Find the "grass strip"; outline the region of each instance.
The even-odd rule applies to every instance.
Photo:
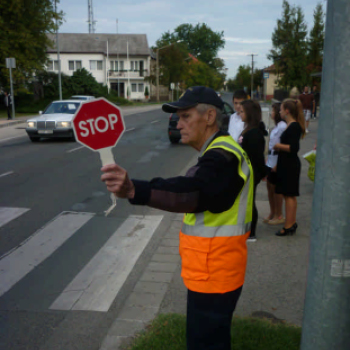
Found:
[[[301,328],[283,323],[273,323],[267,319],[249,318],[234,317],[232,324],[232,350],[298,350],[300,346],[301,332]],[[162,314],[157,316],[153,322],[143,331],[135,336],[131,343],[123,348],[130,350],[186,350],[186,316],[177,314]]]

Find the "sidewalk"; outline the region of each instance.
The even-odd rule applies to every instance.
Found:
[[[300,191],[301,195],[298,199],[297,221],[299,226],[296,235],[289,237],[277,237],[274,233],[283,226],[272,226],[262,223],[262,218],[268,215],[269,207],[265,181],[258,186],[257,203],[259,214],[259,221],[257,229],[258,240],[254,243],[248,243],[249,256],[245,282],[242,294],[234,315],[264,317],[283,320],[289,323],[301,326],[302,322],[306,282],[313,189],[313,183],[307,177],[308,164],[301,156],[313,148],[317,137],[317,122],[310,122],[310,132],[301,143],[299,154],[302,164]],[[116,350],[122,344],[129,341],[132,335],[143,328],[158,313],[186,313],[187,291],[180,276],[181,268],[178,252],[178,236],[181,224],[182,215],[176,214],[172,222],[152,259],[117,318],[109,330],[100,350]]]

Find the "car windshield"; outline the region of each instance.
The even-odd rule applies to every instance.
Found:
[[[50,104],[44,112],[43,114],[53,114],[57,113],[70,114],[74,114],[78,108],[80,104],[81,103],[67,102],[56,102],[58,103],[54,103]]]

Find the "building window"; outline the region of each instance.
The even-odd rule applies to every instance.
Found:
[[[119,70],[123,71],[124,69],[124,61],[120,61],[119,64],[120,62],[120,66]]]
[[[81,61],[70,61],[68,62],[69,64],[69,70],[73,70],[74,71],[80,69],[81,69],[82,65]]]
[[[143,93],[144,91],[144,84],[143,83],[139,83],[138,86],[138,92],[139,92]]]
[[[133,92],[137,92],[137,84],[136,83],[132,83],[131,86],[131,91]]]
[[[114,71],[114,61],[110,61],[110,70]]]
[[[56,60],[50,60],[49,62],[48,60],[47,66],[47,70],[50,71],[58,71],[59,67],[58,66],[58,61]]]
[[[139,61],[130,61],[130,70],[133,71],[138,71],[139,69]]]
[[[100,60],[96,61],[98,60],[90,60],[90,70],[102,70],[103,68],[103,62]]]

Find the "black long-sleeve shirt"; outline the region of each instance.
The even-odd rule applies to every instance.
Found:
[[[166,179],[160,178],[155,178],[150,181],[145,181],[132,179],[135,187],[135,195],[133,199],[129,200],[131,204],[146,205],[151,207],[173,212],[193,213],[198,212],[209,211],[213,213],[219,213],[228,210],[233,204],[237,196],[241,191],[244,184],[243,180],[238,173],[238,158],[231,153],[220,148],[208,150],[204,155],[199,157],[196,165],[188,170],[186,175]],[[210,139],[213,140],[219,136],[228,135],[228,133],[219,131]]]
[[[255,184],[258,184],[262,178],[266,175],[265,160],[264,155],[265,145],[265,141],[263,131],[259,128],[254,128],[249,130],[242,135],[243,136],[241,146],[246,152],[248,155],[252,164],[254,175]]]

